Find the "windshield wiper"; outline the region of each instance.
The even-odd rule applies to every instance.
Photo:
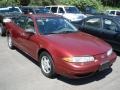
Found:
[[[74,33],[79,31],[62,31],[58,33],[61,33],[59,34],[64,33],[62,34],[67,33]]]
[[[71,33],[75,33],[80,31],[62,31],[60,32],[56,32],[44,33],[44,35],[55,34],[62,34]]]
[[[49,33],[44,33],[44,35],[55,34],[59,34],[55,32],[51,32]]]

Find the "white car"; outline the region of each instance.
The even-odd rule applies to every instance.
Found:
[[[3,25],[3,19],[6,18],[13,18],[15,16],[22,14],[22,12],[19,7],[16,7],[11,6],[7,7],[1,7],[0,10],[0,35],[2,36],[6,34],[6,31]]]
[[[120,16],[120,10],[106,10],[106,12],[104,12],[108,15],[113,16]]]
[[[71,21],[72,22],[74,22],[79,21],[87,17],[87,16],[81,13],[77,7],[73,6],[57,5],[52,5],[54,6],[46,6],[50,11],[51,12],[55,14],[61,15],[65,18]]]

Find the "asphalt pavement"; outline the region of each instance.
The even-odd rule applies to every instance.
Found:
[[[26,55],[19,50],[15,49],[16,50],[11,50],[8,48],[7,43],[6,37],[1,37],[0,35],[0,90],[119,90],[120,88],[120,54],[118,53],[117,52],[118,56],[116,61],[113,65],[112,68],[96,74],[90,77],[83,78],[75,80],[73,80],[60,76],[55,77],[57,78],[51,79],[47,78],[42,74],[40,69],[36,62]]]

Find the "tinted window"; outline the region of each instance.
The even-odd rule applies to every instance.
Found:
[[[118,11],[117,10],[116,15],[120,15],[120,11]]]
[[[24,29],[25,29],[26,21],[26,17],[24,16],[18,18],[17,17],[15,21],[17,25]]]
[[[45,7],[49,10],[50,10],[50,7]]]
[[[77,9],[79,8],[73,7],[65,7],[66,12],[69,13],[79,13],[81,12]]]
[[[42,9],[42,7],[40,8],[35,9],[35,12],[38,13],[49,13],[49,9],[43,7]]]
[[[111,11],[110,14],[115,14],[115,11]]]
[[[114,21],[108,19],[104,19],[103,26],[104,29],[112,31],[116,31],[117,30],[117,26],[116,23],[112,22]]]
[[[59,13],[64,13],[64,12],[63,8],[59,8],[58,14]]]
[[[30,18],[28,18],[26,22],[25,29],[25,30],[28,29],[34,30],[34,23],[32,19]]]
[[[100,28],[101,24],[101,22],[100,18],[93,18],[88,20],[85,22],[86,27],[87,26],[92,27]]]
[[[32,8],[29,8],[29,13],[33,13],[34,15],[34,12]]]
[[[52,7],[51,10],[51,12],[56,13],[57,13],[57,7]]]
[[[10,11],[6,9],[7,10],[0,10],[0,13],[6,13]]]
[[[22,12],[25,14],[28,14],[29,12],[29,8],[22,8]]]
[[[17,8],[16,8],[12,7],[14,8],[9,8],[9,12],[14,12],[12,13],[16,12],[20,13],[19,9]]]

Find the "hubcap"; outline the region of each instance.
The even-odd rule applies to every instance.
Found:
[[[51,72],[51,66],[49,58],[47,56],[43,56],[41,59],[41,67],[44,72],[48,74],[49,73]]]
[[[8,36],[8,43],[9,47],[12,47],[12,40],[10,36]]]

